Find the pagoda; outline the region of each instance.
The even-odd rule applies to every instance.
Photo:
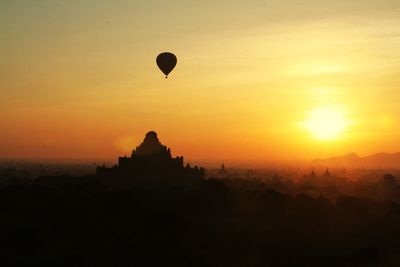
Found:
[[[122,184],[135,185],[154,185],[164,183],[172,185],[187,185],[204,178],[204,168],[192,167],[188,164],[184,167],[184,160],[182,156],[172,157],[170,149],[159,141],[156,131],[151,131],[146,134],[142,143],[133,150],[130,157],[119,157],[118,164],[111,168],[103,167],[98,167],[96,175],[102,178],[118,181]]]

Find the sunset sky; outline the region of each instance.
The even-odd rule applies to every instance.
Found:
[[[230,0],[176,1],[122,1],[0,0],[0,158],[113,158],[125,154],[141,142],[147,130],[157,130],[161,142],[171,147],[173,154],[193,159],[227,160],[310,159],[354,152],[363,155],[379,152],[400,152],[400,0],[348,0],[234,1]],[[155,64],[155,57],[163,51],[173,52],[178,57],[178,64],[167,80]]]

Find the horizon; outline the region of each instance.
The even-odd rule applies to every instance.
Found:
[[[171,148],[174,155],[181,155],[190,160],[229,161],[243,160],[258,161],[302,161],[344,155],[353,151],[359,155],[368,155],[381,152],[394,153],[400,150],[400,109],[398,105],[400,77],[400,1],[322,1],[315,3],[303,0],[293,0],[288,2],[255,0],[241,4],[227,0],[185,4],[175,1],[166,3],[154,1],[88,1],[83,3],[45,1],[35,3],[28,1],[1,1],[0,6],[0,51],[2,59],[0,63],[0,158],[113,159],[128,153],[139,144],[148,129],[157,129],[162,143]],[[167,80],[155,64],[157,55],[166,51],[174,53],[179,61]]]
[[[391,156],[400,154],[400,152],[395,152],[391,153],[387,152],[380,152],[364,155],[359,155],[358,153],[352,152],[340,155],[335,155],[325,158],[317,158],[305,160],[281,159],[260,159],[256,160],[248,159],[216,159],[212,160],[208,159],[201,159],[185,158],[184,155],[174,154],[172,148],[171,153],[174,156],[183,156],[185,164],[188,163],[188,164],[201,166],[208,168],[220,168],[222,163],[228,168],[253,168],[257,169],[280,168],[294,167],[295,168],[330,168],[334,169],[336,168],[351,167],[354,162],[342,161],[348,156],[353,155],[358,159],[364,159],[376,156]],[[118,164],[118,158],[120,157],[130,157],[129,153],[121,155],[117,158],[0,158],[0,162],[34,163],[63,164],[95,164],[99,166],[103,164],[111,166],[112,165]],[[356,169],[363,167],[374,169],[382,169],[381,162],[370,162],[365,165],[359,165],[353,167]],[[390,163],[384,167],[386,168],[393,169],[398,169],[396,164]],[[336,160],[339,159],[340,163],[330,162],[330,160]],[[132,148],[133,152],[136,148]]]
[[[3,242],[1,266],[342,266],[398,266],[400,257],[400,0],[253,0],[243,1],[221,0],[186,1],[174,0],[91,0],[79,1],[57,0],[0,0],[0,218],[0,235]]]

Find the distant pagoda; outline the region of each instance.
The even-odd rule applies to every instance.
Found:
[[[123,184],[136,185],[148,185],[164,183],[172,185],[186,185],[191,184],[204,178],[204,169],[196,166],[192,168],[188,163],[185,167],[183,157],[172,157],[170,149],[166,146],[161,144],[157,136],[157,132],[151,131],[146,134],[142,143],[133,150],[130,157],[119,157],[118,165],[111,168],[101,167],[97,167],[97,176],[111,180],[116,180]]]
[[[227,174],[227,169],[226,171],[225,165],[226,164],[222,163],[221,167],[218,171],[219,174],[223,174],[223,175]]]
[[[331,177],[331,174],[328,168],[325,170],[325,171],[323,176],[327,178],[327,177]]]

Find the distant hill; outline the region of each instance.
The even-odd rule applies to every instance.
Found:
[[[351,153],[341,156],[334,157],[323,159],[316,159],[312,161],[313,166],[314,165],[328,167],[341,167],[364,168],[400,168],[400,152],[395,153],[378,153],[363,157],[361,157],[355,153]]]

